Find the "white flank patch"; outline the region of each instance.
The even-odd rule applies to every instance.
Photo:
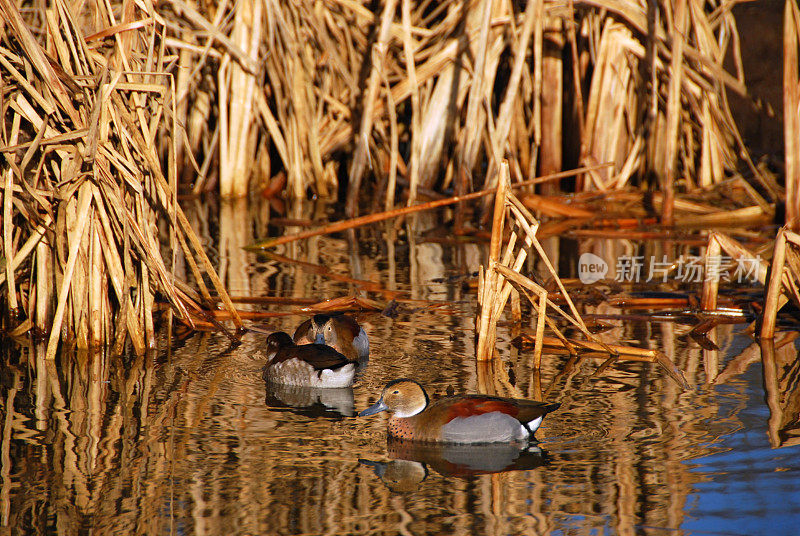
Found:
[[[317,379],[318,383],[317,387],[333,388],[348,387],[352,385],[355,371],[355,365],[351,363],[335,370],[326,369],[320,372]]]
[[[352,385],[356,366],[352,363],[335,370],[326,369],[319,372],[306,362],[298,359],[290,359],[269,368],[267,374],[269,380],[273,382],[287,385],[304,386],[320,388],[335,388],[348,387]]]
[[[540,426],[543,420],[543,416],[541,416],[529,422],[528,423],[527,425],[531,432],[531,433],[535,433],[536,431]]]

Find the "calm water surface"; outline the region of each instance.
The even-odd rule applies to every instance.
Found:
[[[565,355],[545,355],[540,382],[546,399],[563,403],[538,431],[539,447],[521,452],[513,447],[419,448],[385,439],[386,416],[355,418],[354,413],[374,402],[386,380],[411,376],[427,386],[432,397],[479,390],[474,353],[475,292],[466,285],[484,257],[483,245],[430,242],[421,235],[386,244],[384,228],[357,235],[321,238],[280,249],[281,254],[315,266],[288,264],[238,250],[261,231],[250,223],[259,218],[235,207],[223,207],[219,220],[197,209],[193,215],[200,234],[206,237],[232,294],[324,298],[359,295],[387,303],[386,294],[364,293],[365,285],[319,273],[319,268],[404,293],[394,319],[373,311],[357,314],[370,335],[371,357],[353,389],[311,391],[269,388],[260,378],[264,333],[248,332],[240,346],[232,349],[223,335],[200,334],[170,343],[162,336],[160,350],[146,357],[107,362],[101,355],[62,354],[58,366],[38,360],[30,348],[6,345],[0,390],[3,416],[0,461],[0,534],[485,534],[580,535],[627,534],[791,535],[800,527],[800,444],[798,436],[797,350],[794,338],[787,335],[763,350],[738,326],[721,326],[710,332],[720,351],[703,350],[687,335],[690,326],[611,320],[603,339],[664,350],[684,373],[692,388],[684,391],[655,364],[622,361],[601,370],[602,359],[587,358],[568,368]],[[528,351],[511,345],[513,326],[501,326],[491,390],[504,395],[533,397],[537,389]],[[576,250],[612,255],[626,244],[569,243],[556,239],[545,244],[567,267]],[[292,330],[305,316],[298,314],[247,321],[264,330]],[[287,312],[293,306],[241,304],[243,311]],[[586,314],[622,312],[603,304],[585,307]]]

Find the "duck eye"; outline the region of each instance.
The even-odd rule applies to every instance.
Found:
[[[399,390],[395,390],[391,393],[394,394],[399,394]]]

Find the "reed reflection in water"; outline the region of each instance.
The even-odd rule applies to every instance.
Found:
[[[617,321],[602,337],[665,349],[694,388],[685,392],[653,364],[620,362],[598,372],[601,361],[584,359],[565,369],[565,356],[544,355],[541,385],[547,399],[563,403],[538,431],[540,453],[419,452],[386,441],[384,418],[358,419],[351,414],[373,402],[388,379],[411,376],[426,385],[432,397],[477,390],[474,345],[474,295],[463,285],[480,245],[397,241],[390,246],[368,234],[356,242],[340,237],[319,237],[305,245],[293,244],[279,252],[308,264],[289,264],[250,254],[249,267],[229,266],[228,278],[247,278],[240,290],[262,295],[302,298],[347,295],[362,284],[317,273],[312,265],[424,299],[447,300],[447,307],[402,306],[394,319],[369,312],[358,316],[370,335],[371,359],[353,389],[335,397],[272,389],[261,380],[263,333],[248,332],[241,347],[230,348],[225,336],[200,334],[183,341],[160,341],[163,349],[146,357],[109,360],[101,354],[62,354],[54,364],[43,361],[35,348],[8,343],[3,348],[0,388],[3,433],[0,454],[0,523],[9,533],[194,534],[646,534],[706,532],[725,534],[790,534],[800,522],[796,339],[788,335],[764,349],[729,325],[716,327],[712,337],[720,347],[716,362],[705,358],[705,350],[685,337],[691,326]],[[537,390],[527,353],[511,346],[512,327],[502,326],[498,338],[497,386],[499,393],[531,397]],[[304,317],[292,316],[263,319],[264,328],[292,330]],[[220,263],[234,263],[227,246],[211,257]],[[586,307],[586,312],[621,312],[604,304]],[[197,220],[197,229],[213,229],[222,222]],[[279,313],[285,306],[268,305],[252,309]],[[247,242],[228,229],[230,244]],[[481,454],[494,463],[480,465]]]
[[[102,355],[63,355],[60,369],[46,362],[29,375],[30,349],[6,349],[3,386],[2,522],[15,533],[81,533],[90,528],[103,533],[265,534],[420,533],[555,534],[599,530],[614,533],[643,533],[646,527],[716,529],[727,522],[735,535],[777,521],[777,525],[797,517],[797,445],[769,451],[769,411],[760,400],[760,374],[756,365],[720,386],[706,386],[699,367],[694,392],[680,392],[651,365],[620,365],[595,378],[596,363],[584,363],[558,390],[565,406],[540,429],[542,456],[517,467],[512,456],[491,455],[491,463],[476,467],[474,453],[422,453],[385,441],[385,421],[354,419],[327,401],[271,391],[260,379],[260,361],[254,359],[262,336],[249,333],[242,348],[228,349],[224,338],[199,335],[169,352],[121,365],[106,363]],[[458,392],[474,390],[475,379],[458,341],[448,336],[471,322],[469,314],[442,317],[430,311],[394,321],[378,317],[362,319],[375,340],[370,365],[353,391],[355,408],[367,407],[389,376],[415,375],[441,397],[450,385]],[[429,329],[430,337],[420,341],[415,352],[396,351],[404,337],[397,324]],[[699,361],[700,349],[680,348],[687,361]],[[722,500],[730,494],[758,497],[747,502]],[[544,385],[558,374],[557,366],[546,367]],[[309,403],[325,406],[328,416],[308,411]],[[735,336],[732,351],[745,346],[746,338]],[[743,515],[749,523],[746,531],[735,528]],[[282,394],[282,406],[264,400]],[[509,351],[507,365],[519,366]],[[564,363],[562,357],[551,357],[547,363]]]

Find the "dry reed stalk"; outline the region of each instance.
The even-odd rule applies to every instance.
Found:
[[[720,274],[721,254],[724,250],[731,260],[736,261],[738,266],[742,266],[746,263],[752,263],[755,274],[755,280],[765,285],[769,263],[758,256],[754,255],[737,241],[724,233],[713,232],[709,234],[705,257],[704,280],[701,302],[702,309],[708,311],[717,309],[717,305],[719,281],[719,277],[708,277],[709,274]]]
[[[764,308],[762,312],[760,338],[769,339],[774,337],[778,312],[789,299],[800,305],[800,262],[797,257],[800,250],[800,235],[788,229],[788,225],[780,229],[775,240],[768,284],[765,291]]]
[[[384,86],[385,84],[390,120],[390,137],[391,141],[389,163],[389,177],[387,182],[386,195],[384,206],[387,211],[394,207],[394,201],[399,153],[399,140],[397,118],[395,106],[392,98],[388,79],[384,78]],[[415,171],[411,171],[412,195],[416,187],[414,177]],[[412,161],[412,170],[416,164]]]
[[[712,233],[709,237],[705,253],[704,273],[705,274],[701,298],[701,305],[704,310],[715,310],[717,306],[717,297],[719,285],[719,278],[715,275],[720,273],[721,258],[721,248],[720,243]]]
[[[381,311],[385,308],[385,304],[366,298],[354,296],[345,296],[347,297],[334,298],[328,299],[318,303],[307,306],[301,307],[300,310],[306,313],[313,312],[323,312],[355,310],[364,310]]]
[[[629,144],[629,134],[623,123],[624,113],[627,113],[628,96],[631,92],[633,84],[631,68],[627,56],[628,52],[626,45],[631,41],[631,34],[629,29],[609,19],[605,22],[599,44],[595,66],[595,72],[592,78],[586,108],[586,117],[580,119],[583,123],[584,138],[581,144],[586,148],[583,152],[584,162],[595,162],[614,161],[615,166],[610,175],[601,176],[596,173],[589,174],[594,189],[605,190],[613,183],[611,178],[617,170],[618,163],[625,160],[623,155]]]
[[[198,305],[177,287],[171,269],[177,261],[174,254],[169,264],[161,257],[157,222],[166,219],[171,245],[190,243],[206,274],[195,273],[202,288],[202,277],[209,276],[221,296],[227,296],[176,201],[177,171],[176,159],[178,132],[175,109],[175,89],[166,67],[163,44],[164,22],[132,3],[125,4],[119,24],[109,5],[102,4],[93,23],[109,27],[96,29],[90,39],[85,38],[70,5],[58,0],[50,11],[26,11],[26,16],[40,15],[45,24],[42,39],[52,46],[47,53],[31,34],[14,4],[1,0],[0,8],[9,24],[0,41],[0,73],[5,83],[4,117],[10,117],[13,137],[5,131],[0,151],[11,164],[3,178],[5,225],[15,225],[13,239],[4,228],[3,247],[8,262],[0,279],[5,304],[19,304],[21,323],[4,326],[10,332],[33,326],[49,334],[45,355],[52,360],[61,341],[87,348],[113,342],[118,351],[128,336],[138,354],[155,344],[155,293],[164,297],[182,318]],[[19,302],[22,290],[13,283],[21,277],[35,293]],[[156,138],[163,130],[172,143],[158,144]],[[105,39],[105,48],[92,48],[85,43]],[[163,176],[161,148],[165,150],[167,177]],[[18,143],[17,133],[32,141]],[[7,213],[12,200],[19,210]],[[24,82],[18,74],[29,73]],[[232,310],[234,321],[242,325]]]
[[[561,55],[565,44],[563,33],[563,22],[561,18],[551,17],[542,17],[540,24],[542,34],[546,31],[550,38],[546,46],[540,43],[539,28],[536,32],[535,54],[541,53],[541,57],[535,59],[537,64],[541,63],[541,81],[534,80],[534,144],[540,148],[539,169],[543,174],[561,171],[563,161],[563,146],[562,131],[564,108],[564,67]],[[556,193],[559,189],[557,184],[549,183],[541,188],[543,193]],[[536,99],[541,100],[539,118],[536,113]],[[547,91],[543,91],[541,85],[543,80],[547,80]],[[520,162],[524,169],[526,163]],[[538,70],[533,74],[540,74]]]
[[[598,52],[587,105],[584,161],[591,162],[592,155],[601,150],[609,151],[604,158],[626,163],[622,168],[615,169],[617,179],[592,176],[594,187],[599,189],[624,184],[634,171],[650,171],[665,177],[668,163],[674,167],[672,174],[682,173],[691,188],[695,184],[705,186],[722,181],[726,170],[734,171],[739,157],[736,152],[743,148],[741,157],[749,167],[753,168],[729,111],[724,86],[744,95],[738,39],[728,39],[728,35],[737,35],[735,21],[728,10],[722,9],[718,20],[710,21],[702,2],[667,4],[593,2],[575,2],[576,6],[602,6],[619,15],[622,22],[614,26],[606,19],[601,33],[593,46]],[[635,88],[650,84],[648,99],[642,105],[648,110],[648,121],[644,124],[638,122],[639,98],[645,94]],[[642,58],[648,61],[652,78],[648,81],[638,80],[636,65]],[[719,67],[729,52],[739,69],[735,77]],[[774,180],[755,169],[754,176],[770,193],[775,193]],[[645,48],[630,31],[650,37]],[[604,137],[598,140],[593,129],[598,127]],[[645,144],[653,151],[643,152]],[[704,119],[695,123],[696,116]]]
[[[357,215],[357,200],[363,173],[367,163],[369,146],[369,140],[372,134],[373,118],[373,111],[378,94],[378,89],[388,42],[392,19],[394,15],[396,0],[388,0],[383,9],[377,41],[370,53],[371,65],[371,71],[364,99],[364,108],[353,159],[349,174],[346,212],[348,216],[353,217]]]
[[[690,227],[694,228],[701,227],[726,226],[739,227],[760,224],[766,224],[772,221],[774,214],[773,210],[765,211],[761,206],[755,205],[754,206],[719,212],[694,216],[691,219],[687,218],[679,222],[675,222],[675,226],[680,227]]]
[[[310,237],[338,232],[404,215],[449,205],[464,201],[489,195],[495,192],[491,190],[484,190],[470,194],[443,199],[408,207],[404,207],[380,213],[363,216],[348,220],[336,222],[321,228],[275,238],[263,240],[246,247],[246,249],[253,250],[264,249]]]
[[[551,350],[566,348],[576,357],[583,356],[606,360],[602,368],[618,360],[623,360],[635,362],[649,362],[656,363],[664,369],[677,384],[686,389],[691,388],[683,373],[662,351],[638,348],[624,345],[602,344],[596,342],[568,339],[569,347],[562,338],[544,336],[541,341],[535,341],[535,344],[540,344]],[[574,352],[574,347],[582,350],[579,354]]]
[[[541,15],[543,7],[543,0],[536,0],[527,4],[523,17],[523,25],[520,31],[519,41],[516,45],[516,52],[507,88],[500,106],[494,130],[490,129],[489,136],[492,146],[495,166],[500,166],[501,162],[496,159],[504,154],[502,148],[506,143],[511,124],[513,111],[519,88],[519,84],[526,58],[528,45],[537,19],[537,13]],[[499,175],[488,173],[486,185],[490,185],[490,180]],[[540,116],[534,112],[534,121],[540,122]],[[534,105],[538,107],[539,101],[534,97]],[[540,63],[537,68],[541,69]]]
[[[544,338],[544,328],[546,316],[547,294],[541,293],[539,299],[539,304],[537,308],[537,323],[535,345],[533,354],[534,368],[538,370],[541,366],[541,357]]]
[[[800,37],[800,11],[795,1],[785,2],[783,42],[783,90],[784,112],[785,172],[786,188],[786,223],[793,229],[797,231],[800,227],[800,74],[798,74],[798,63],[800,59],[798,55],[798,41]]]
[[[508,188],[509,178],[508,163],[504,162],[501,166],[494,212],[492,239],[490,245],[488,266],[480,271],[478,288],[479,316],[475,323],[478,336],[476,356],[479,362],[491,360],[494,354],[494,345],[496,338],[496,325],[508,299],[512,284],[527,296],[538,315],[535,336],[533,363],[536,370],[540,368],[542,346],[549,343],[568,348],[572,354],[576,346],[611,354],[613,360],[623,353],[632,359],[656,362],[684,389],[689,385],[681,372],[662,352],[619,345],[609,345],[599,340],[589,332],[563,284],[548,259],[536,237],[537,222]],[[571,311],[572,315],[565,312],[549,299],[547,291],[519,272],[532,245],[537,251],[553,277]],[[589,342],[567,340],[547,317],[545,308],[548,304],[582,332]],[[525,234],[524,243],[516,254],[517,234],[513,229],[504,248],[501,243],[503,235],[506,209],[513,215],[513,221]],[[558,338],[549,338],[544,335],[545,322],[553,328]],[[538,302],[533,295],[538,296]]]
[[[417,190],[419,183],[421,142],[420,137],[420,115],[419,92],[416,71],[413,44],[411,33],[411,19],[410,0],[402,0],[403,48],[411,95],[411,105],[412,111],[410,135],[411,139],[411,145],[409,163],[409,173],[408,178],[410,186],[409,195],[407,206],[412,206],[416,201]],[[386,209],[390,208],[388,191]],[[389,103],[390,107],[395,105],[393,99]],[[390,197],[394,197],[393,190]]]
[[[15,258],[13,247],[13,223],[11,210],[13,198],[13,171],[14,163],[11,155],[6,154],[5,157],[9,166],[4,175],[3,216],[3,231],[2,229],[5,264],[5,277],[9,290],[8,294],[9,298],[8,308],[10,315],[16,316],[18,307],[17,298],[17,290],[13,266]],[[12,126],[11,141],[15,145],[18,139],[20,119],[17,115]]]
[[[560,201],[558,196],[543,196],[535,194],[529,194],[521,196],[522,205],[530,209],[552,217],[583,218],[592,218],[597,213]]]
[[[496,270],[511,283],[517,286],[521,289],[530,291],[537,296],[548,295],[547,291],[539,285],[515,271],[501,264],[496,264]],[[591,334],[586,327],[579,315],[570,315],[564,311],[548,297],[547,302],[551,307],[557,313],[579,330],[588,338],[596,341],[605,348],[608,353],[616,353],[611,348]],[[534,308],[538,311],[535,299],[525,291]],[[565,300],[574,310],[574,305],[567,295]],[[554,327],[556,323],[548,322],[550,328],[559,333]],[[563,341],[563,335],[558,337]]]
[[[621,358],[633,361],[641,361],[652,362],[656,361],[657,350],[645,349],[638,348],[622,345],[616,345],[611,344],[606,345],[613,350],[615,355],[617,355]],[[608,351],[604,346],[594,342],[588,341],[583,341],[572,339],[568,339],[573,346],[581,350],[597,353],[599,358],[607,359]],[[545,336],[541,342],[546,347],[551,349],[564,347],[563,342],[560,338]]]
[[[461,167],[470,170],[474,169],[477,160],[481,131],[478,125],[483,125],[483,109],[482,102],[486,95],[486,78],[485,73],[489,51],[489,32],[493,1],[489,0],[482,0],[482,10],[475,10],[475,14],[480,13],[480,27],[477,39],[473,45],[475,60],[475,72],[481,74],[473,77],[468,98],[465,123],[469,128],[463,129],[463,140],[461,144]]]
[[[500,259],[501,244],[503,235],[505,212],[505,205],[509,186],[508,165],[504,162],[501,166],[495,198],[492,226],[492,233],[489,251],[488,265],[485,270],[482,265],[479,276],[479,290],[478,297],[479,315],[476,321],[476,330],[478,334],[478,340],[476,350],[476,356],[479,361],[490,360],[494,355],[494,344],[496,340],[496,324],[497,320],[494,316],[497,310],[496,296],[501,290],[497,288],[498,282],[503,283],[493,267]],[[508,250],[510,252],[517,235],[512,234]]]
[[[40,17],[67,76],[57,74],[44,55],[31,48],[36,39],[16,14],[6,16],[31,58],[31,65],[52,87],[52,95],[77,132],[99,122],[82,123],[71,97],[80,87],[67,77],[92,73],[85,65],[114,41],[113,68],[119,71],[162,72],[177,65],[176,98],[170,118],[188,131],[171,139],[174,150],[161,141],[167,129],[155,127],[166,108],[154,106],[152,118],[145,117],[143,86],[159,86],[152,75],[111,80],[112,87],[131,92],[142,133],[163,157],[172,150],[172,167],[186,177],[199,170],[194,192],[202,191],[215,176],[223,193],[241,196],[258,173],[286,172],[288,195],[302,199],[310,188],[322,198],[335,195],[340,152],[356,148],[349,175],[348,207],[351,215],[372,150],[391,155],[396,162],[409,161],[410,205],[417,187],[436,188],[440,169],[446,169],[443,185],[454,175],[494,178],[497,163],[507,157],[515,180],[560,168],[561,117],[575,117],[583,162],[616,161],[611,173],[592,173],[584,187],[599,189],[618,188],[647,171],[664,176],[667,162],[673,162],[675,177],[685,176],[689,188],[717,183],[744,158],[757,180],[774,197],[774,181],[753,165],[746,153],[728,109],[724,87],[745,94],[735,22],[730,12],[731,0],[712,6],[704,2],[684,2],[686,9],[672,17],[671,4],[598,0],[570,1],[568,8],[539,1],[529,3],[522,14],[509,4],[488,1],[468,7],[451,3],[418,6],[403,1],[397,19],[394,0],[375,13],[361,0],[329,0],[311,5],[302,3],[224,4],[209,19],[183,0],[158,5],[128,3],[119,22],[106,4],[94,19],[104,24],[90,29],[89,45],[55,29],[73,27],[75,16],[62,25],[66,4]],[[37,88],[12,103],[15,110],[37,109],[38,121],[57,110]],[[575,113],[563,109],[561,72],[573,71]],[[11,54],[0,59],[10,79],[21,85],[28,83]],[[643,126],[639,121],[646,84],[650,83],[652,121]],[[637,65],[648,54],[652,80],[640,80]],[[67,135],[47,124],[43,140]],[[731,74],[720,67],[730,54],[738,71]],[[398,150],[389,136],[394,115],[397,122]],[[562,47],[570,46],[571,65],[562,67]],[[380,80],[387,81],[392,99],[381,99]],[[645,147],[656,146],[658,154],[649,158]],[[496,94],[504,95],[496,109],[491,105]],[[453,151],[442,150],[453,139]],[[650,36],[645,49],[641,36]]]
[[[662,190],[664,197],[662,212],[662,223],[666,226],[672,226],[674,219],[674,185],[677,172],[680,119],[681,113],[680,103],[683,68],[683,52],[685,44],[685,30],[687,23],[687,0],[676,0],[673,13],[666,9],[668,18],[672,17],[668,22],[672,39],[671,58],[666,114],[666,131],[665,166]]]
[[[254,95],[257,86],[262,85],[254,73],[246,70],[238,63],[225,56],[218,71],[220,118],[220,156],[219,160],[220,192],[223,197],[240,197],[247,194],[252,170],[252,156],[254,152],[252,134],[255,116],[255,102]],[[240,3],[235,13],[231,39],[254,64],[258,59],[258,49],[261,41],[262,3]]]

